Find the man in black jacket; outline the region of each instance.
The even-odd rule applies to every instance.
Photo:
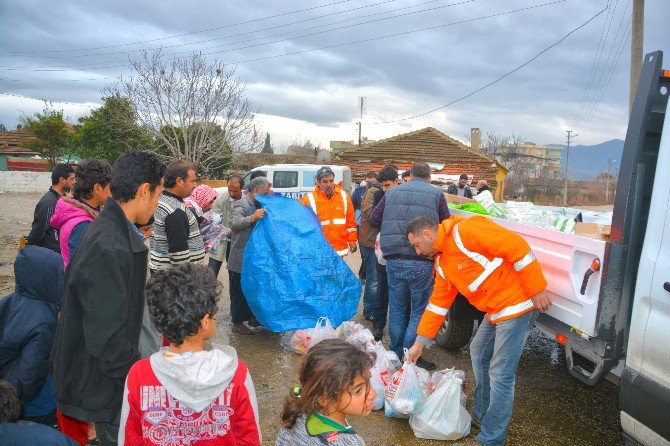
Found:
[[[113,198],[108,199],[99,217],[92,222],[83,236],[66,272],[63,306],[52,354],[53,383],[59,408],[64,415],[80,420],[95,422],[101,446],[116,444],[125,378],[129,369],[140,357],[138,345],[144,302],[144,289],[147,272],[147,251],[144,238],[134,224],[147,222],[152,216],[161,193],[165,166],[155,154],[132,150],[122,153],[113,167],[110,185]]]
[[[67,164],[56,164],[51,174],[52,186],[44,196],[40,200],[36,206],[34,213],[34,218],[28,240],[26,244],[40,246],[54,251],[60,254],[60,247],[58,237],[58,231],[51,227],[49,223],[54,211],[58,199],[66,194],[74,187],[75,177],[73,168]]]
[[[472,191],[468,185],[469,178],[467,174],[461,174],[459,178],[458,184],[450,184],[446,192],[453,195],[457,195],[461,197],[468,198],[472,199]]]

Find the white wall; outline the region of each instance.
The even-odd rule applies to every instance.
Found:
[[[34,172],[12,171],[0,171],[0,191],[7,192],[44,192],[48,190],[51,185],[51,172]]]

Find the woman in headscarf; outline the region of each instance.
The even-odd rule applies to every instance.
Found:
[[[197,219],[201,234],[203,237],[205,248],[208,253],[216,251],[223,240],[230,236],[229,229],[224,227],[221,223],[221,216],[211,211],[213,203],[217,196],[217,192],[209,186],[203,184],[194,188],[190,196],[184,200],[185,205],[193,212]]]

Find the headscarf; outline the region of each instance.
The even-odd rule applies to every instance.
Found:
[[[185,205],[194,208],[198,217],[202,216],[203,212],[203,207],[207,205],[217,197],[217,192],[211,187],[207,185],[202,184],[194,188],[190,196],[184,200]]]

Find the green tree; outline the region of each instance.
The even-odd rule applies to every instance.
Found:
[[[63,119],[63,112],[54,109],[46,102],[43,111],[31,117],[25,115],[20,119],[24,126],[36,139],[22,142],[23,146],[37,151],[47,158],[52,167],[57,163],[57,159],[61,156],[65,148],[70,144],[71,136],[67,125]]]
[[[92,111],[90,116],[79,118],[80,125],[76,126],[75,141],[77,152],[82,158],[95,157],[106,159],[112,162],[123,152],[130,149],[153,149],[153,141],[148,132],[137,124],[137,112],[134,105],[129,99],[118,94],[113,94],[103,98],[103,105]]]
[[[270,139],[270,135],[271,134],[267,133],[266,134],[264,145],[262,150],[261,153],[270,153],[270,154],[274,153],[272,148]]]
[[[8,131],[7,127],[2,123],[0,123],[0,133],[4,133]]]

